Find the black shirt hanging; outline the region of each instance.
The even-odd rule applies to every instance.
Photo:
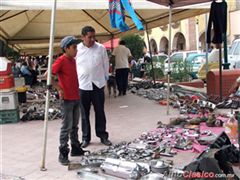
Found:
[[[222,43],[223,39],[223,34],[227,33],[226,32],[227,26],[227,3],[223,0],[223,2],[218,3],[214,0],[211,5],[210,14],[208,23],[207,36],[207,43],[210,44],[211,42],[215,44],[217,44]],[[212,41],[211,40],[211,32],[212,22],[213,24],[213,29],[214,33]]]

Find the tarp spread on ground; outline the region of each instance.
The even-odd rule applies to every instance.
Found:
[[[17,0],[1,0],[0,24],[1,28],[0,39],[6,42],[11,46],[22,53],[31,54],[47,54],[48,52],[51,18],[51,1],[44,0],[40,2],[39,1]],[[112,38],[120,37],[130,33],[139,33],[143,35],[144,31],[138,31],[135,26],[131,18],[127,15],[125,20],[126,24],[130,27],[129,31],[122,33],[117,29],[111,28],[108,10],[108,0],[88,1],[80,0],[76,1],[72,0],[68,1],[58,0],[57,3],[56,19],[55,24],[55,47],[54,52],[59,52],[59,43],[62,38],[67,35],[73,35],[79,38],[81,28],[86,25],[92,25],[96,30],[97,34],[97,38],[100,42],[104,42]],[[131,0],[132,5],[139,19],[142,21],[143,25],[148,25],[148,29],[168,24],[168,9],[167,7],[143,0]],[[188,7],[178,9],[174,9],[172,13],[173,21],[174,22],[201,14],[209,11],[210,4],[206,4],[195,7]]]

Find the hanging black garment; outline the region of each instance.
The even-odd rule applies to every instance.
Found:
[[[207,43],[210,44],[211,42],[215,44],[218,44],[223,42],[223,34],[227,33],[226,32],[227,26],[227,3],[224,1],[220,3],[213,1],[211,5],[210,14],[208,23],[207,36]],[[212,24],[213,22],[213,27],[214,33],[212,41],[211,40],[211,30]]]

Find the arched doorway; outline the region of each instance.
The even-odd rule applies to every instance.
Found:
[[[202,51],[206,51],[206,36],[205,38],[206,35],[205,34],[207,33],[203,32],[202,32],[199,38],[199,40],[201,48]],[[211,31],[211,40],[213,38],[214,32],[212,28]]]
[[[159,52],[162,53],[168,54],[168,43],[169,43],[167,38],[166,37],[162,37],[160,41]]]
[[[152,54],[157,54],[158,52],[157,44],[155,40],[153,38],[152,40],[151,38],[150,43]]]
[[[205,32],[202,32],[199,38],[200,46],[202,51],[205,51],[206,49],[206,43],[205,36]]]
[[[186,50],[186,41],[184,35],[180,32],[179,32],[175,34],[173,41],[173,45],[172,48],[173,46],[173,51],[174,51]]]

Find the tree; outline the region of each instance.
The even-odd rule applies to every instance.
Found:
[[[5,51],[6,53],[6,57],[11,58],[15,61],[20,57],[20,54],[13,49],[13,48],[6,46],[5,49],[6,47]]]
[[[132,55],[135,59],[138,59],[142,57],[143,55],[144,44],[144,40],[138,35],[132,34],[133,35],[128,35],[121,38],[122,41],[123,39],[126,43],[126,48],[127,46],[130,50]]]
[[[176,61],[175,61],[173,65],[173,69],[171,75],[171,76],[175,82],[181,82],[190,81],[192,79],[191,75],[192,69],[192,65],[191,63],[181,59],[180,59]]]

